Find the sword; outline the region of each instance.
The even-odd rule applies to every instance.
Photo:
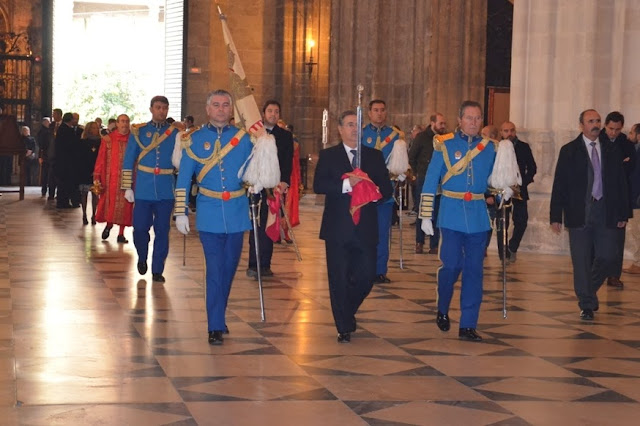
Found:
[[[357,141],[356,164],[356,168],[361,168],[361,149],[362,141],[361,143],[362,137],[362,102],[364,86],[360,83],[357,87],[358,95],[358,105],[356,110],[357,114],[356,113],[357,119]]]
[[[404,269],[403,262],[403,228],[402,230],[403,222],[403,193],[404,187],[403,182],[398,181],[399,191],[399,237],[400,259],[400,269]]]
[[[287,225],[288,231],[294,247],[298,261],[302,261],[302,259],[295,237],[294,232],[283,204],[281,204],[280,207],[284,218]]]
[[[253,194],[249,190],[249,194],[251,201],[250,205],[252,217],[253,228],[255,247],[256,261],[257,275],[258,279],[259,295],[261,311],[261,321],[265,322],[266,320],[262,282],[261,270],[260,261],[259,242],[258,233],[258,223],[257,208],[256,199],[260,194]]]
[[[183,234],[183,260],[182,265],[185,266],[186,264],[186,234]]]
[[[506,204],[504,201],[504,191],[499,192],[502,194],[499,209],[503,212],[499,222],[502,233],[502,244],[503,242],[502,251],[502,273],[503,295],[503,318],[506,319],[507,317],[507,278],[506,274],[507,258],[507,233],[505,228],[506,224]]]

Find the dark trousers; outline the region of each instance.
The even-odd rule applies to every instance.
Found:
[[[240,232],[228,234],[204,232],[200,231],[199,235],[203,248],[206,266],[206,304],[208,327],[208,331],[225,331],[225,313],[232,283],[238,264],[242,249],[244,233]]]
[[[266,226],[268,215],[267,195],[266,190],[262,190],[257,198],[261,201],[256,200],[258,210],[259,224],[257,232],[258,236],[260,263],[261,269],[265,269],[270,268],[273,251],[273,241],[266,235]],[[256,269],[257,261],[256,262],[255,242],[254,233],[251,229],[249,236],[249,261],[248,266],[252,269]]]
[[[143,262],[147,260],[150,237],[149,230],[153,225],[154,233],[154,240],[152,260],[152,273],[162,273],[164,269],[164,265],[169,249],[169,235],[171,214],[174,206],[174,200],[161,200],[157,201],[141,200],[136,199],[133,211],[133,230],[134,244],[138,254],[139,262]]]
[[[513,216],[513,230],[511,238],[508,242],[508,250],[511,252],[516,253],[526,230],[528,221],[528,216],[527,201],[513,199],[511,207],[506,209],[505,222],[505,228],[507,231],[507,239],[508,237],[508,229],[510,225],[511,216]],[[502,227],[497,225],[497,237],[498,249],[500,256],[502,256],[503,238]],[[498,209],[496,213],[496,220],[500,221],[502,214],[502,210]]]
[[[49,170],[50,168],[48,163],[43,162],[41,166],[41,179],[40,183],[41,187],[41,193],[43,197],[46,196],[48,189],[49,189],[50,196],[53,197],[54,196],[55,188],[53,192],[50,190],[49,183]]]
[[[65,208],[73,203],[72,198],[73,198],[74,188],[73,180],[65,177],[57,177],[56,181],[57,183],[57,188],[58,192],[56,205],[60,208]]]
[[[56,197],[57,181],[57,179],[54,172],[54,165],[50,163],[47,167],[47,183],[49,191],[49,193],[48,198],[52,200]]]
[[[622,273],[623,262],[625,241],[626,239],[626,227],[622,228],[616,228],[616,257],[611,274],[612,277],[620,278]]]
[[[371,244],[364,244],[355,236],[351,241],[344,243],[325,241],[330,298],[335,325],[339,333],[355,332],[355,315],[358,309],[371,290],[376,270],[376,246]]]
[[[580,309],[597,309],[599,305],[597,292],[603,283],[605,278],[611,274],[616,258],[617,234],[618,228],[606,228],[606,206],[604,200],[591,202],[586,219],[586,226],[582,228],[568,228],[569,234],[570,249],[573,267],[574,287]]]

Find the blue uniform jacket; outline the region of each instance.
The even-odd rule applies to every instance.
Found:
[[[198,176],[206,164],[224,155],[220,161],[207,172],[199,183],[201,190],[197,196],[196,229],[200,231],[215,233],[235,233],[251,229],[249,204],[241,179],[237,176],[239,170],[251,154],[253,144],[248,134],[234,126],[225,126],[219,138],[216,126],[208,124],[189,134],[186,140],[182,140],[183,148],[176,188],[176,215],[188,214],[187,197],[193,175]],[[225,201],[222,197],[226,190],[230,197]]]
[[[363,127],[362,136],[362,145],[371,148],[381,150],[386,164],[394,145],[395,141],[399,139],[400,133],[395,127],[383,126],[379,128],[370,123]],[[381,203],[393,203],[394,201],[393,197],[392,197]]]
[[[451,134],[443,136],[444,142],[436,143],[434,152],[422,190],[420,217],[426,219],[431,219],[433,199],[436,194],[442,192],[438,214],[437,227],[468,233],[475,233],[490,230],[490,221],[484,197],[488,184],[488,179],[493,167],[495,156],[495,148],[493,143],[478,136],[470,137],[459,131],[456,135]],[[453,169],[460,160],[464,162],[468,152],[474,150],[479,144],[485,147],[441,186],[442,181],[449,169],[446,160]],[[474,199],[467,201],[463,199],[465,192]]]
[[[121,189],[130,189],[135,186],[135,199],[153,201],[174,199],[174,184],[173,167],[171,159],[178,130],[165,122],[157,127],[152,121],[145,124],[132,126],[123,163]],[[164,138],[160,144],[145,155],[135,164],[142,151],[158,138]],[[133,176],[135,170],[135,185]]]

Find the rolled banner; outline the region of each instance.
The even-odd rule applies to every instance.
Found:
[[[261,114],[254,97],[250,86],[248,82],[236,48],[229,30],[226,17],[218,6],[219,15],[221,22],[224,39],[227,49],[228,68],[230,72],[230,90],[234,98],[237,114],[235,117],[237,127],[246,129],[251,135],[257,133],[263,126]]]

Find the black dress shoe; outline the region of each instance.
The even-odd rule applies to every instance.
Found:
[[[152,281],[157,282],[164,283],[165,281],[165,280],[164,276],[160,273],[153,273],[152,276]]]
[[[375,277],[374,282],[380,284],[389,283],[392,281],[384,274],[380,274]]]
[[[122,243],[124,244],[128,243],[128,240],[123,236],[125,235],[118,235],[117,240],[118,243]]]
[[[105,229],[103,231],[101,236],[103,240],[105,240],[109,237],[110,233],[111,227],[105,227]]]
[[[225,329],[223,333],[224,334],[228,334],[230,333],[229,330],[228,326],[225,324]]]
[[[338,343],[349,343],[350,341],[350,333],[346,332],[348,333],[339,333],[337,339]]]
[[[590,321],[594,320],[594,311],[591,309],[583,309],[580,314],[580,318],[585,321]]]
[[[438,327],[441,331],[445,331],[445,332],[450,330],[450,320],[448,315],[438,311],[436,321]]]
[[[261,268],[261,276],[265,277],[269,277],[274,275],[274,274],[270,268]]]
[[[222,345],[224,340],[222,331],[210,331],[208,335],[208,343],[211,345]]]
[[[148,269],[146,261],[139,261],[137,264],[137,269],[140,275],[145,275]]]
[[[459,331],[459,339],[462,340],[477,342],[481,342],[482,341],[482,337],[478,334],[474,328],[460,328]]]
[[[89,223],[87,218],[86,217],[86,216],[82,218],[83,222],[83,225],[88,225],[88,223]]]

